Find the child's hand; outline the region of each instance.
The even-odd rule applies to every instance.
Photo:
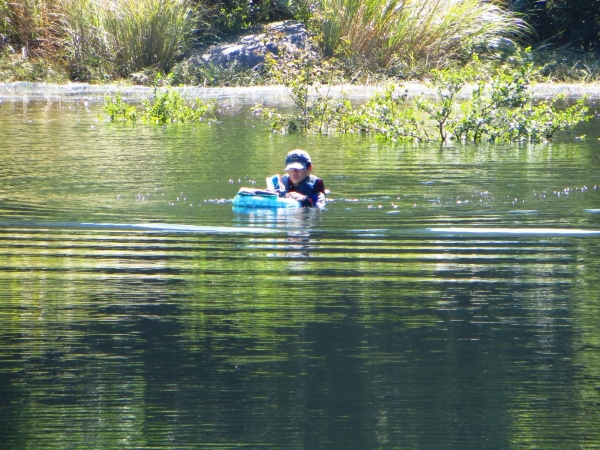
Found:
[[[315,205],[317,206],[321,206],[325,204],[326,202],[326,198],[324,194],[322,193],[318,193],[318,194]]]
[[[286,194],[286,197],[291,198],[295,200],[300,202],[304,201],[307,197],[304,195],[297,192],[290,192]]]

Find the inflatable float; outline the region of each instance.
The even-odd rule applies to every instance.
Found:
[[[277,193],[267,190],[247,188],[241,188],[233,199],[233,207],[260,208],[296,208],[301,207],[301,204],[297,201],[293,199],[284,197],[280,197]]]

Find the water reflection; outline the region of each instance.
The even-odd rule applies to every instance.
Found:
[[[310,250],[315,246],[311,244],[311,230],[319,225],[323,219],[322,215],[327,213],[323,210],[314,208],[246,208],[234,207],[233,211],[236,215],[234,222],[256,226],[268,226],[285,230],[286,237],[277,239],[272,243],[272,247],[275,252],[270,254],[271,257],[302,258],[310,258]],[[301,267],[301,264],[297,263],[293,267]]]
[[[30,104],[14,114],[0,103],[6,140],[0,144],[0,281],[0,448],[35,448],[304,448],[562,448],[600,445],[598,384],[600,336],[597,293],[600,249],[597,195],[598,141],[536,146],[443,149],[373,143],[357,137],[329,138],[273,135],[247,125],[247,117],[231,118],[235,126],[158,128],[104,123],[82,106],[63,112]],[[309,147],[332,194],[326,210],[233,210],[230,200],[240,184],[276,171],[287,148]]]

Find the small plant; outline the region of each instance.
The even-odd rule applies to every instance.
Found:
[[[543,101],[535,105],[528,103],[522,107],[507,111],[503,114],[499,115],[496,126],[489,133],[490,141],[513,142],[528,141],[539,142],[551,139],[557,131],[571,129],[580,122],[589,121],[592,116],[587,113],[588,109],[585,105],[586,98],[581,99],[565,109],[559,110],[554,106],[565,98],[560,96],[550,102]]]
[[[105,96],[104,111],[107,114],[111,121],[119,121],[136,122],[138,117],[138,113],[135,107],[126,103],[122,98],[121,93],[117,92],[114,99],[109,96]]]
[[[396,96],[396,86],[392,84],[381,94],[377,94],[359,109],[355,110],[348,122],[350,131],[375,135],[379,138],[389,141],[404,140],[414,140],[421,141],[430,139],[422,119],[418,118],[415,109],[406,106],[407,92]]]
[[[314,53],[310,51],[304,50],[292,55],[282,52],[277,60],[270,52],[265,55],[265,61],[266,71],[274,81],[285,86],[291,98],[298,110],[298,114],[283,115],[261,105],[255,106],[255,111],[260,111],[265,119],[269,120],[271,130],[291,132],[301,129],[307,132],[316,132],[320,133],[339,129],[339,120],[349,114],[352,108],[348,100],[344,97],[338,100],[334,99],[323,91],[329,87],[332,80],[336,79],[341,75],[327,62],[319,61]]]
[[[122,100],[120,93],[116,93],[115,100],[108,96],[105,97],[104,111],[112,121],[119,120],[130,122],[135,122],[139,119],[147,123],[153,123],[164,124],[178,122],[190,122],[202,120],[214,112],[215,106],[214,102],[204,102],[198,98],[188,102],[177,90],[167,89],[162,92],[155,88],[153,95],[142,102],[144,109],[143,113],[138,113],[137,109],[133,106],[129,105]]]
[[[170,89],[160,92],[155,88],[153,98],[142,101],[146,111],[142,114],[142,120],[149,123],[156,123],[163,124],[177,122],[188,122],[201,120],[214,111],[214,104],[210,102],[204,102],[198,99],[190,101],[186,101],[179,91]]]
[[[444,141],[448,140],[451,135],[447,128],[448,123],[451,122],[451,118],[454,113],[457,106],[457,96],[467,82],[473,78],[473,72],[469,69],[464,69],[460,70],[449,70],[439,71],[435,70],[432,72],[433,78],[432,84],[435,85],[438,101],[431,101],[420,96],[415,99],[416,108],[427,115],[435,124],[440,140]]]

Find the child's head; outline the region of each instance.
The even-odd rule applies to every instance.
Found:
[[[310,155],[306,151],[299,149],[294,149],[287,154],[285,164],[286,164],[285,171],[287,172],[291,170],[305,170],[312,171],[312,165]]]
[[[287,154],[285,171],[286,171],[292,184],[297,186],[305,179],[309,176],[313,168],[309,154],[305,151],[300,149],[296,149],[291,151]]]

